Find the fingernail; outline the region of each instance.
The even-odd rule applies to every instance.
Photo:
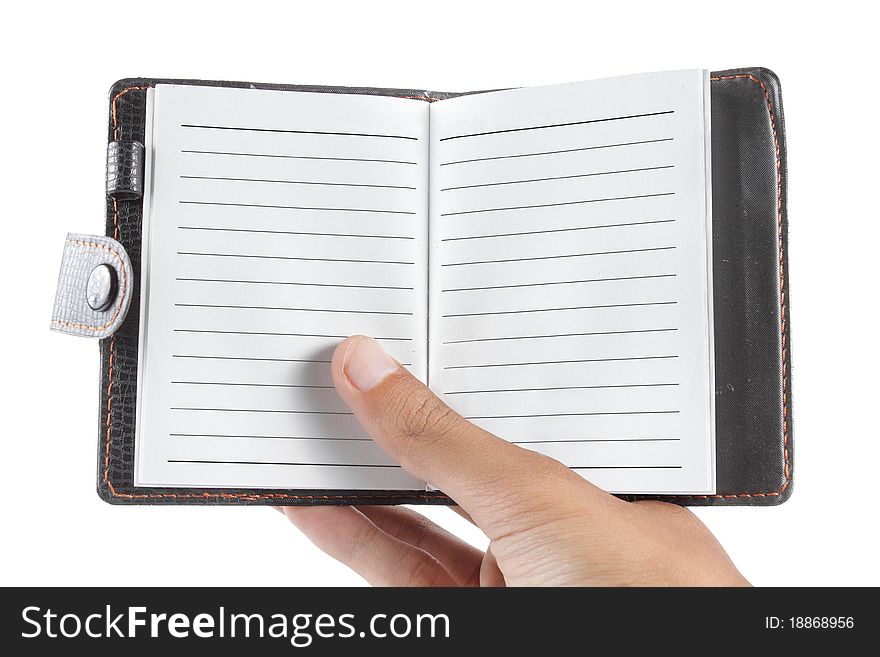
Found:
[[[362,338],[354,341],[347,354],[343,366],[343,372],[348,380],[359,390],[363,392],[370,390],[390,374],[397,370],[398,365],[381,347],[373,338]]]

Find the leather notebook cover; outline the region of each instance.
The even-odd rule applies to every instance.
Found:
[[[773,505],[785,501],[792,492],[793,459],[790,334],[787,253],[785,134],[779,80],[770,70],[749,68],[711,73],[711,108],[716,450],[716,493],[711,495],[623,496],[628,499],[662,499],[686,505]],[[107,199],[106,234],[122,244],[130,256],[135,281],[131,308],[117,332],[101,341],[101,384],[97,464],[99,496],[113,504],[448,504],[453,502],[439,491],[280,490],[134,487],[135,430],[141,258],[142,199]],[[399,89],[348,88],[135,78],[117,81],[110,93],[108,141],[145,141],[146,90],[160,83],[413,97],[429,102],[460,95]]]

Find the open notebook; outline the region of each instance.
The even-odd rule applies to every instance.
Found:
[[[501,437],[556,458],[607,490],[620,493],[713,493],[715,489],[708,74],[703,71],[680,71],[463,96],[432,103],[392,97],[159,84],[147,92],[146,147],[135,486],[416,490],[428,487],[399,468],[365,435],[330,385],[329,361],[334,347],[348,334],[369,334],[461,414]]]

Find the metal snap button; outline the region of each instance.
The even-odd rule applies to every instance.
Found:
[[[95,267],[90,274],[87,282],[86,291],[86,297],[89,307],[96,311],[102,311],[109,307],[116,296],[117,282],[117,278],[115,270],[109,264],[102,264]]]

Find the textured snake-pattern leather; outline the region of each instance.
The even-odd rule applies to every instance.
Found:
[[[142,143],[131,141],[110,141],[107,147],[106,176],[106,193],[108,197],[116,199],[136,199],[142,197],[143,193],[144,159],[144,147]]]

